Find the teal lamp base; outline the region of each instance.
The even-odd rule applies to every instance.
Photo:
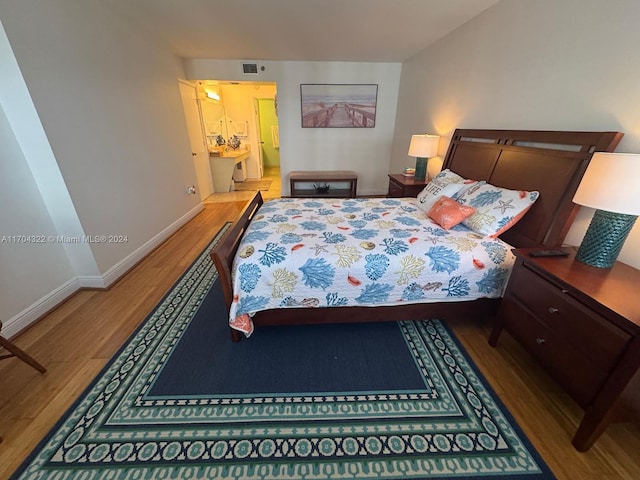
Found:
[[[414,178],[417,180],[425,180],[427,172],[427,164],[428,158],[417,157],[416,160],[415,173]]]
[[[575,257],[580,262],[599,268],[611,268],[614,264],[626,239],[638,216],[625,214],[609,212],[604,210],[596,210],[588,229]]]

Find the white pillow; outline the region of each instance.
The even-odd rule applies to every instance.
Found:
[[[444,169],[437,174],[432,180],[438,181],[438,182],[446,184],[453,183],[460,183],[465,182],[466,179],[448,169]]]
[[[539,196],[539,191],[522,191],[506,189],[482,182],[479,186],[465,190],[458,196],[457,201],[463,204],[476,208],[476,212],[463,221],[463,225],[477,233],[495,238],[513,226],[522,218]]]
[[[467,185],[461,182],[457,183],[445,183],[438,181],[435,178],[429,182],[421,192],[417,195],[416,202],[417,207],[426,213],[428,213],[439,198],[443,195],[452,198]]]
[[[451,198],[456,201],[462,194],[473,186],[479,183],[485,183],[484,181],[480,182],[466,179],[448,169],[444,169],[431,180],[431,181],[418,195],[416,201],[418,208],[428,213],[439,197],[443,195]]]

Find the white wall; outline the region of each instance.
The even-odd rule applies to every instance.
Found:
[[[186,194],[186,186],[195,184],[196,180],[178,87],[178,78],[184,76],[180,60],[142,37],[97,2],[78,2],[74,0],[22,0],[0,3],[0,20],[6,32],[3,48],[10,45],[39,122],[15,121],[28,101],[4,112],[19,148],[2,148],[7,162],[20,166],[27,163],[48,211],[49,220],[42,217],[41,205],[36,198],[3,212],[2,235],[7,225],[36,235],[55,228],[57,236],[77,233],[65,231],[66,220],[75,218],[80,231],[89,236],[126,235],[124,243],[94,243],[84,246],[99,278],[106,286],[201,209],[198,197]],[[30,304],[34,297],[64,281],[69,267],[62,268],[48,280],[34,274],[26,278],[19,274],[20,265],[16,261],[3,262],[0,276],[15,282],[14,290],[33,292],[8,305],[3,302],[0,311],[2,317],[28,321],[37,302]],[[42,165],[27,140],[36,128],[41,128],[53,165]],[[63,251],[55,245],[39,251],[45,265],[63,265],[72,261],[66,244]],[[70,198],[65,207],[52,213],[47,193],[53,189]],[[0,176],[0,190],[15,194],[14,175],[25,175],[23,171]],[[25,246],[16,255],[27,258],[32,252]],[[53,183],[46,192],[41,189],[41,184]],[[74,268],[71,275],[88,275]],[[8,93],[3,83],[2,96]],[[24,209],[35,212],[25,216]],[[22,197],[13,195],[14,203]]]
[[[397,171],[406,164],[406,153],[410,134],[420,132],[436,133],[444,136],[439,152],[444,155],[454,128],[494,128],[517,129],[619,131],[626,133],[616,151],[640,153],[640,102],[638,49],[640,37],[637,21],[640,16],[640,3],[636,0],[538,0],[534,2],[503,0],[432,46],[403,64],[391,169]],[[637,224],[627,241],[619,259],[640,269],[640,224]],[[593,211],[583,208],[566,239],[569,244],[578,245],[581,241]]]
[[[358,195],[386,194],[388,186],[389,161],[394,129],[401,64],[391,63],[323,62],[281,61],[258,62],[266,69],[256,76],[246,76],[241,73],[242,61],[222,60],[185,59],[184,64],[187,77],[192,80],[235,80],[276,82],[278,95],[278,113],[283,196],[289,194],[288,173],[293,170],[355,170],[358,174]],[[378,85],[376,128],[301,128],[300,83],[362,83]]]
[[[3,109],[0,108],[0,206],[0,263],[2,270],[0,276],[0,318],[4,323],[3,334],[12,333],[10,319],[27,305],[46,303],[46,298],[60,287],[64,288],[74,279],[74,273],[66,255],[62,244],[46,241],[51,236],[56,236],[56,230],[26,161],[20,149]]]

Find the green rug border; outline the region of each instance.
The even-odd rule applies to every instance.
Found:
[[[11,478],[17,478],[27,472],[29,466],[42,452],[47,443],[51,441],[56,433],[69,419],[93,388],[100,382],[102,378],[113,366],[119,356],[123,354],[131,342],[140,332],[148,321],[156,314],[158,309],[174,291],[192,270],[196,263],[202,261],[203,254],[209,250],[222,236],[232,223],[228,221],[214,237],[208,245],[165,294],[150,313],[141,323],[93,380],[61,417],[12,476]],[[485,389],[490,401],[494,403],[498,411],[506,420],[513,434],[538,466],[540,470],[537,474],[524,474],[508,475],[509,478],[540,478],[554,478],[548,467],[537,451],[493,389],[488,383],[453,332],[444,323],[439,323],[453,343],[454,353],[458,354],[469,368],[475,380]],[[192,471],[199,476],[204,474],[197,465],[174,465],[168,464],[164,470],[178,471],[184,473]],[[159,466],[138,464],[133,470],[147,473],[164,467]],[[108,467],[95,469],[95,476],[105,475]],[[81,473],[82,468],[69,467],[69,473],[73,475]],[[114,471],[120,474],[127,471],[125,466],[118,467],[114,465]],[[374,470],[376,463],[386,463],[395,461],[377,460],[369,463]],[[212,466],[212,470],[225,470],[233,467],[220,467]],[[85,471],[86,478],[94,478],[92,474]],[[57,470],[53,473],[58,478],[61,470]],[[396,478],[424,478],[400,476]],[[497,475],[505,479],[505,473]],[[42,471],[38,469],[38,474],[42,476]],[[313,474],[309,473],[309,478],[314,478]],[[286,469],[286,464],[280,467]],[[180,337],[176,336],[176,343]],[[492,478],[484,475],[483,478]]]

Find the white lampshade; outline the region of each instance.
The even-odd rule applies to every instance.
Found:
[[[621,213],[629,215],[640,215],[640,154],[614,153],[595,152],[573,198],[574,203],[596,209],[617,213]]]
[[[438,153],[438,146],[440,137],[436,135],[421,134],[419,135],[412,135],[408,153],[408,156],[423,158],[428,158],[436,156]]]

